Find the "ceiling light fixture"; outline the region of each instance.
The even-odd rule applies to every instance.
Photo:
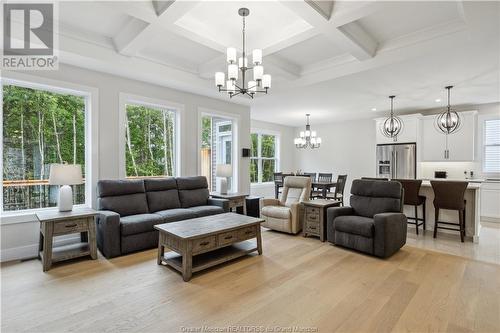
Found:
[[[441,99],[439,98],[434,100],[436,101],[434,102],[438,103],[441,102]]]
[[[436,124],[438,129],[443,133],[447,135],[455,132],[459,129],[461,125],[461,121],[460,117],[457,112],[451,109],[450,100],[450,92],[453,86],[448,86],[444,88],[447,89],[447,96],[448,100],[447,109],[436,117]]]
[[[402,121],[399,117],[395,116],[394,117],[393,101],[396,96],[389,96],[389,97],[391,101],[391,108],[390,115],[382,124],[381,133],[387,137],[392,138],[393,138],[395,142],[397,140],[397,136],[401,131],[403,126],[403,122]]]
[[[299,137],[295,138],[294,141],[296,148],[301,148],[305,149],[305,148],[309,147],[312,149],[319,148],[322,142],[322,138],[318,137],[316,131],[311,131],[311,126],[310,128],[309,120],[310,114],[306,114],[307,121],[306,125],[306,129],[305,131],[301,131]]]
[[[238,13],[243,19],[243,40],[242,55],[236,64],[237,54],[237,50],[231,47],[227,49],[227,60],[228,64],[227,75],[228,80],[226,81],[224,72],[215,72],[215,83],[220,92],[227,92],[231,98],[238,95],[245,95],[253,98],[256,93],[263,93],[267,94],[268,90],[271,86],[271,75],[264,73],[264,69],[262,65],[262,49],[254,49],[252,53],[252,61],[253,67],[248,67],[248,61],[245,42],[245,17],[249,15],[249,9],[245,8],[239,8]],[[253,69],[253,80],[247,82],[247,77],[246,72]],[[241,72],[241,83],[238,82],[239,72]],[[227,84],[224,90],[224,84]]]

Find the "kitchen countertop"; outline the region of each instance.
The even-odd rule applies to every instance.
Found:
[[[456,179],[456,181],[468,181],[469,183],[467,187],[467,189],[470,189],[475,190],[480,189],[481,185],[481,182],[474,182],[470,180],[460,180]],[[422,182],[422,186],[427,187],[431,187],[430,180],[423,180]],[[455,181],[452,179],[434,179],[432,180],[441,181]]]

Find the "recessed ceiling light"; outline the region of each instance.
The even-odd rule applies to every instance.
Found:
[[[376,108],[372,108],[371,111],[377,111],[377,109]]]
[[[441,102],[441,99],[437,98],[439,99],[435,99],[436,104],[437,103]]]

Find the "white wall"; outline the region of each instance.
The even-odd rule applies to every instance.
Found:
[[[279,149],[280,153],[279,168],[280,171],[289,172],[296,171],[294,157],[295,149],[293,145],[293,140],[295,133],[295,129],[292,127],[279,125],[272,123],[254,120],[251,120],[251,130],[260,130],[279,135]],[[269,198],[270,197],[274,197],[274,184],[255,184],[251,186],[251,195]]]
[[[340,174],[347,174],[348,177],[344,193],[347,200],[343,203],[348,204],[348,199],[352,180],[365,176],[370,177],[375,177],[375,155],[376,151],[375,134],[375,122],[371,119],[363,119],[365,120],[347,121],[315,126],[311,129],[315,130],[322,139],[322,146],[318,149],[308,149],[297,150],[295,154],[295,167],[305,172],[317,172],[333,173],[334,179]],[[299,131],[304,129],[301,127],[296,129],[295,135],[298,135]],[[289,147],[294,147],[292,143]]]
[[[184,105],[184,111],[181,121],[181,162],[180,173],[184,176],[198,174],[198,137],[197,133],[199,108],[207,109],[233,115],[238,119],[238,156],[241,156],[241,147],[250,147],[250,111],[249,107],[223,101],[180,91],[160,86],[66,65],[61,64],[58,71],[48,71],[28,72],[30,76],[38,77],[42,81],[65,82],[97,88],[99,97],[98,110],[98,131],[99,139],[97,143],[99,155],[98,179],[114,179],[119,178],[119,144],[123,144],[119,140],[119,97],[120,93],[132,94],[149,98],[168,101]],[[36,255],[38,239],[38,224],[31,215],[25,218],[28,222],[9,224],[13,219],[3,215],[1,225],[1,261],[9,260]],[[249,192],[250,188],[249,171],[249,159],[238,159],[238,190]],[[2,71],[2,76],[9,78],[22,80],[26,78],[25,74]]]

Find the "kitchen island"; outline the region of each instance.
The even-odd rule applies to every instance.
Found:
[[[480,223],[480,193],[481,183],[479,182],[469,181],[467,189],[465,193],[466,207],[465,229],[466,241],[472,241],[476,243],[479,241]],[[432,187],[429,180],[423,180],[420,191],[420,195],[426,196],[426,230],[434,231],[434,216],[435,212],[433,204],[434,194]],[[449,222],[458,223],[458,212],[449,210],[440,209],[440,213],[439,220]],[[439,233],[449,233],[457,235],[457,241],[460,241],[459,232],[456,232],[439,229],[437,237],[439,237]],[[410,206],[406,206],[404,211],[407,216],[414,216],[414,209]],[[422,217],[422,205],[419,209],[419,217]],[[410,229],[410,233],[414,230]]]

